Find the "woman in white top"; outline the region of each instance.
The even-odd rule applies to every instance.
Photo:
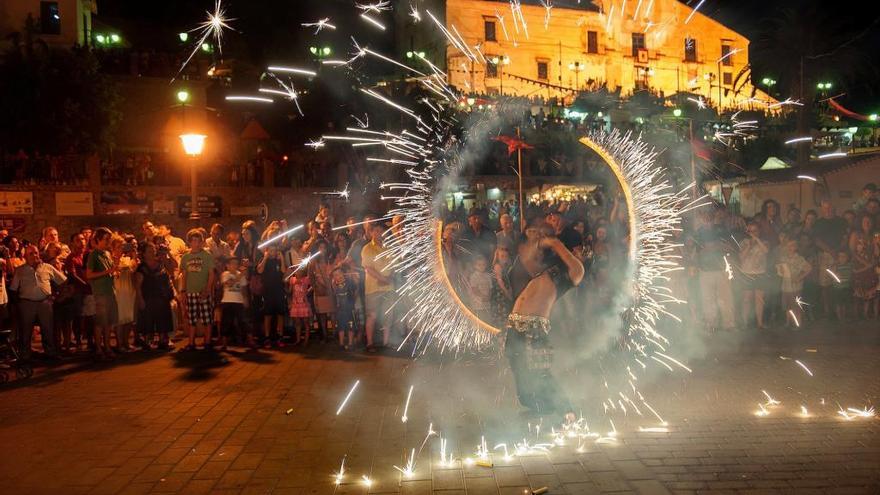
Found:
[[[754,301],[754,314],[758,329],[766,329],[763,318],[764,306],[764,289],[767,279],[766,274],[767,258],[769,249],[759,236],[760,229],[757,223],[748,223],[747,231],[748,237],[740,243],[740,266],[743,276],[742,303],[742,320],[745,325],[750,319],[752,301]]]
[[[114,259],[118,260],[119,272],[114,279],[114,287],[116,294],[117,310],[118,314],[117,349],[123,351],[130,349],[129,339],[135,319],[135,306],[136,292],[133,280],[133,274],[137,267],[136,255],[137,251],[136,239],[131,238],[127,241],[120,237],[114,237],[110,247]]]

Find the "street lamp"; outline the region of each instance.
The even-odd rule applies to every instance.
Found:
[[[176,94],[176,97],[178,101],[181,105],[183,105],[188,101],[190,96],[188,91],[184,89],[181,89],[183,90],[179,90]]]
[[[503,96],[503,65],[510,65],[510,58],[506,55],[502,57],[495,56],[490,60],[496,67],[499,71],[498,75],[500,82],[500,86],[499,91]]]
[[[576,82],[575,89],[579,91],[579,74],[583,69],[579,61],[576,61],[569,64],[569,69],[575,72]]]
[[[196,165],[197,159],[203,152],[206,135],[200,134],[190,133],[179,136],[183,146],[184,152],[191,157],[192,162],[191,169],[191,212],[189,216],[189,220],[196,220],[200,219],[198,208]]]

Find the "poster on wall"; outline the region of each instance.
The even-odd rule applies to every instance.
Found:
[[[61,216],[94,216],[93,195],[91,192],[55,192],[56,211],[56,215]]]
[[[155,215],[174,215],[176,212],[176,204],[174,199],[154,199],[152,205],[152,213]]]
[[[128,191],[102,192],[100,198],[100,210],[102,214],[111,215],[138,214],[150,214],[150,204],[144,191]]]
[[[198,211],[202,217],[211,218],[222,217],[222,198],[219,196],[200,196],[198,198]],[[188,218],[191,211],[191,196],[178,196],[177,201],[178,211],[180,218]]]
[[[28,192],[16,191],[4,192],[0,191],[0,214],[33,214],[33,192]]]

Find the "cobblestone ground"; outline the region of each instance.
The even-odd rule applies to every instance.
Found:
[[[459,360],[345,353],[330,345],[314,344],[307,350],[172,354],[145,353],[128,355],[109,366],[74,360],[0,387],[0,492],[13,494],[208,493],[347,494],[351,493],[454,494],[522,494],[546,487],[549,494],[630,493],[880,493],[880,421],[876,418],[842,419],[837,406],[860,408],[875,404],[880,396],[880,325],[875,322],[841,326],[821,325],[796,333],[780,330],[759,337],[740,334],[707,336],[708,346],[688,361],[694,373],[675,371],[643,385],[645,395],[668,423],[669,432],[638,432],[638,426],[657,427],[657,420],[632,414],[618,421],[616,442],[567,445],[504,460],[501,447],[492,455],[493,467],[465,463],[485,436],[488,448],[526,438],[532,444],[548,440],[549,422],[540,431],[514,407],[509,376],[490,358]],[[430,427],[441,435],[456,462],[440,466],[440,437],[425,439]],[[765,400],[762,389],[782,402],[762,418],[753,414]],[[406,478],[396,468],[423,444],[412,475]],[[336,410],[357,379],[360,384],[338,416]],[[341,485],[332,482],[344,456],[345,470]],[[568,375],[568,386],[592,381]],[[594,430],[611,429],[597,416]],[[404,407],[410,385],[414,387],[409,407]],[[807,364],[812,377],[793,360]]]

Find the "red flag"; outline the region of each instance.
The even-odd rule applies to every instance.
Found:
[[[502,142],[506,144],[508,149],[508,154],[511,155],[515,151],[525,149],[534,149],[533,146],[526,143],[522,140],[516,137],[504,136],[505,135],[500,135],[491,139]]]

